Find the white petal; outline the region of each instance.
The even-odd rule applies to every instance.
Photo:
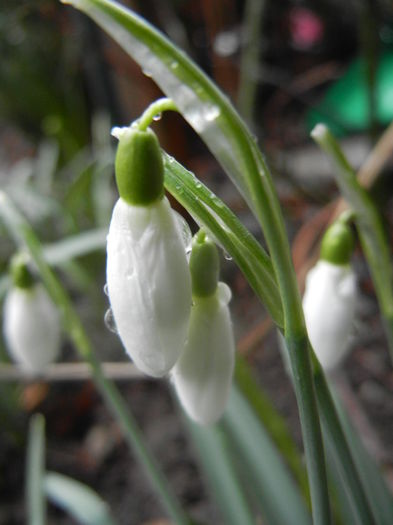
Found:
[[[29,289],[13,288],[7,295],[4,306],[4,334],[8,349],[12,358],[26,370],[38,373],[44,369],[46,365],[54,361],[59,353],[60,345],[60,325],[58,313],[42,284],[38,284]]]
[[[115,206],[107,240],[107,281],[109,297],[118,333],[127,352],[138,368],[147,374],[157,377],[163,376],[173,367],[184,347],[191,305],[191,282],[184,247],[177,224],[167,199],[163,199],[147,207],[129,205],[120,198]]]
[[[321,364],[327,370],[335,368],[344,358],[349,350],[349,337],[353,326],[356,298],[356,281],[353,273],[349,266],[339,266],[320,260],[315,267],[309,272],[306,282],[306,288],[303,300],[303,305],[306,323],[310,341]]]
[[[196,422],[207,425],[217,421],[221,416],[226,406],[233,375],[235,354],[235,345],[229,311],[227,304],[228,294],[225,292],[225,301],[219,300],[222,290],[211,297],[199,300],[192,306],[188,341],[184,351],[173,369],[172,378],[179,399],[187,414]]]

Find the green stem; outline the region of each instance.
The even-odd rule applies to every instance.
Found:
[[[257,73],[260,68],[260,63],[259,59],[261,42],[260,31],[262,19],[266,4],[265,0],[247,0],[244,11],[244,19],[243,23],[247,40],[241,56],[240,72],[240,76],[238,92],[238,103],[239,111],[250,124],[254,122],[253,114],[258,83]]]
[[[141,131],[145,131],[149,126],[154,119],[160,118],[162,113],[169,110],[178,112],[178,109],[173,100],[169,98],[164,97],[157,100],[148,106],[142,115],[136,122],[137,126]]]
[[[191,521],[185,513],[170,488],[168,481],[162,473],[152,454],[146,445],[142,434],[127,405],[114,384],[103,375],[100,364],[95,355],[85,331],[64,288],[44,259],[41,244],[32,229],[19,213],[4,192],[0,192],[0,214],[18,244],[27,248],[49,293],[61,312],[64,326],[80,356],[88,362],[91,367],[93,379],[98,389],[116,418],[123,431],[125,439],[144,467],[152,484],[161,498],[169,514],[178,525],[190,525]]]
[[[43,490],[43,479],[45,468],[45,422],[44,418],[41,414],[37,414],[31,417],[29,428],[29,435],[27,451],[26,472],[26,492],[27,514],[27,520],[29,525],[44,525],[46,522],[46,502]]]
[[[334,452],[338,457],[337,465],[345,485],[349,488],[353,504],[353,510],[357,516],[359,524],[364,525],[375,525],[375,521],[369,503],[354,462],[334,404],[334,402],[320,365],[315,359],[314,370],[314,376],[317,394],[323,425],[329,439],[334,445]]]

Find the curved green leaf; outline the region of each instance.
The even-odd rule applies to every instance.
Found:
[[[110,512],[108,505],[102,500],[98,494],[89,487],[69,477],[53,472],[47,472],[44,478],[44,488],[49,500],[56,504],[72,516],[75,520],[84,525],[115,525],[116,523]]]
[[[283,463],[276,449],[269,436],[235,385],[232,389],[228,407],[224,417],[224,423],[228,429],[228,433],[236,445],[236,453],[241,465],[246,469],[248,478],[251,482],[251,487],[258,499],[260,507],[267,523],[271,525],[311,525],[311,517],[307,509],[295,483]]]
[[[187,425],[194,443],[199,453],[199,457],[207,477],[212,492],[224,518],[227,525],[255,525],[255,518],[251,511],[239,479],[236,472],[228,445],[228,438],[219,426],[205,427],[194,423],[187,419]]]
[[[169,192],[185,207],[198,223],[203,225],[234,260],[242,271],[278,326],[283,327],[283,315],[280,297],[273,268],[269,257],[254,237],[241,223],[228,207],[190,172],[174,159],[168,155],[164,154],[165,180],[165,185]]]

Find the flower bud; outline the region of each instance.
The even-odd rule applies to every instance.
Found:
[[[119,143],[116,155],[115,165],[116,181],[120,196],[125,201],[129,204],[136,205],[147,205],[159,199],[163,196],[164,192],[163,179],[164,181],[164,170],[162,156],[158,140],[155,134],[149,129],[143,131],[130,127],[125,128],[116,128],[111,132],[119,138]]]
[[[321,259],[322,259],[336,265],[345,265],[349,263],[353,252],[355,243],[353,234],[350,226],[343,221],[338,220],[331,225],[326,231],[322,239],[320,254]]]
[[[356,294],[356,283],[355,276],[349,265],[337,265],[321,259],[307,275],[303,306],[306,324],[310,341],[319,360],[324,369],[329,370],[334,369],[345,357],[349,350],[349,340],[352,329],[355,314]]]
[[[119,135],[120,141],[116,164],[116,173],[119,186],[120,198],[115,205],[107,239],[107,282],[109,298],[118,334],[128,354],[140,370],[149,375],[159,377],[167,374],[174,365],[183,349],[186,337],[191,305],[191,283],[186,254],[177,220],[166,198],[162,196],[162,186],[158,192],[157,173],[160,169],[157,155],[161,158],[158,142],[151,140],[152,132],[129,131]],[[148,186],[150,174],[153,176],[152,191],[142,187],[141,180]]]
[[[187,414],[196,422],[207,425],[215,422],[220,418],[226,406],[233,375],[235,354],[235,344],[228,305],[231,295],[229,287],[223,283],[217,283],[218,277],[218,255],[216,246],[206,236],[201,230],[194,238],[190,262],[190,267],[192,279],[193,299],[187,342],[184,351],[177,362],[172,373],[172,380],[178,397]]]
[[[60,347],[60,322],[58,313],[42,284],[37,283],[27,287],[14,286],[7,294],[4,305],[4,323],[3,328],[6,345],[13,360],[18,363],[27,371],[37,373],[41,372],[46,366],[57,358]]]

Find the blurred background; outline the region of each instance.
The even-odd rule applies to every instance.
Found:
[[[319,1],[223,0],[122,1],[168,35],[178,46],[185,50],[231,99],[253,131],[271,166],[293,246],[294,260],[301,287],[307,270],[314,261],[319,236],[332,216],[338,196],[330,165],[309,138],[310,129],[322,120],[336,133],[356,170],[367,163],[368,183],[392,238],[393,208],[392,204],[393,96],[393,8],[388,0]],[[84,15],[53,0],[0,0],[0,184],[27,217],[43,243],[49,247],[62,239],[85,231],[96,248],[84,256],[59,264],[57,269],[103,362],[127,361],[119,341],[103,321],[109,303],[105,294],[105,236],[116,194],[113,173],[115,142],[110,135],[111,126],[128,125],[161,93],[150,78],[127,55]],[[11,374],[3,341],[0,346],[0,524],[25,524],[23,485],[27,423],[32,412],[43,412],[47,423],[47,466],[90,485],[109,503],[120,524],[159,524],[164,512],[126,446],[119,431],[88,378],[77,379],[73,374],[48,381],[29,381]],[[361,291],[352,354],[334,378],[369,449],[384,465],[389,480],[393,484],[393,375],[370,278],[361,254],[357,252],[354,259]],[[166,381],[123,379],[118,384],[180,499],[196,518],[222,524],[208,493],[196,458]],[[259,380],[289,424],[296,441],[301,442],[294,397],[278,353],[276,334],[264,310],[233,263],[222,254],[222,277],[233,289],[232,309],[238,348],[252,364]],[[153,126],[165,150],[191,170],[235,211],[244,224],[260,239],[258,227],[241,198],[199,138],[178,114],[168,113]],[[7,265],[16,247],[1,229],[0,245],[1,297],[5,294]],[[50,523],[69,524],[73,521],[55,507],[50,507]],[[75,363],[78,359],[71,345],[64,340],[61,361]],[[382,135],[385,147],[369,157]]]

